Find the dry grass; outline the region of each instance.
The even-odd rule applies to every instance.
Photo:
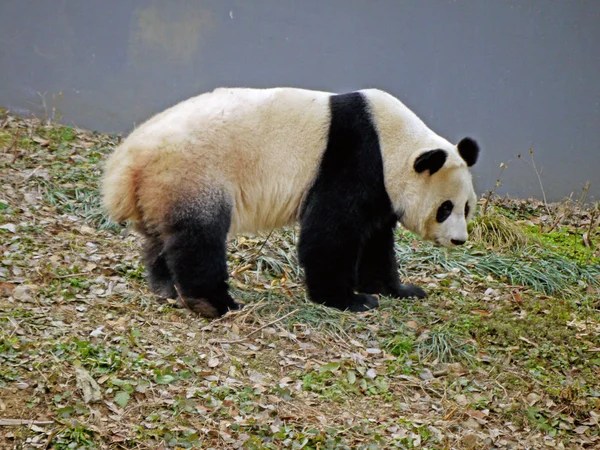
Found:
[[[494,208],[489,208],[486,213],[477,215],[470,225],[470,239],[474,242],[488,248],[504,250],[516,250],[523,248],[532,244],[534,240],[524,232],[522,228],[512,219],[498,212]]]

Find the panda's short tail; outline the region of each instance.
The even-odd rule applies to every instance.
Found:
[[[110,217],[114,221],[121,224],[127,221],[140,223],[142,219],[142,215],[138,206],[137,195],[141,167],[128,157],[124,148],[118,148],[108,159],[102,183],[102,202]]]

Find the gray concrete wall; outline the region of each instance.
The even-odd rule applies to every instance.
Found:
[[[110,132],[125,132],[150,115],[182,99],[221,85],[262,87],[284,85],[338,91],[377,87],[390,91],[415,110],[434,129],[455,142],[466,134],[478,138],[485,150],[475,176],[479,192],[493,187],[502,161],[508,164],[500,191],[516,196],[541,195],[536,173],[517,154],[528,155],[533,147],[548,199],[558,199],[580,190],[587,180],[592,181],[592,194],[600,198],[600,1],[492,0],[252,0],[1,0],[0,5],[0,106],[23,114],[56,115],[65,123]]]

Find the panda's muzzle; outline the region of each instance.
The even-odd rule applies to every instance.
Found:
[[[454,245],[459,246],[465,244],[466,240],[455,239],[451,239],[451,243]]]

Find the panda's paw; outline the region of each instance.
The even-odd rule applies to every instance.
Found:
[[[377,297],[372,295],[364,294],[354,294],[347,308],[346,309],[353,312],[362,312],[377,308],[379,307],[379,302]]]
[[[159,303],[171,303],[168,299],[177,299],[178,296],[173,284],[163,283],[149,282],[149,288],[156,297]]]
[[[178,300],[183,307],[199,315],[208,319],[219,318],[222,314],[208,299],[204,298],[199,298],[185,297],[179,296]]]
[[[395,290],[394,297],[401,299],[406,298],[414,298],[421,299],[427,297],[427,293],[421,288],[417,286],[409,284],[400,284],[400,286]]]

